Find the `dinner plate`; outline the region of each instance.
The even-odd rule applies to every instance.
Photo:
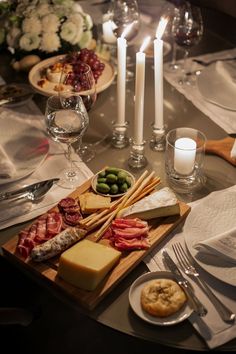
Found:
[[[103,196],[108,196],[112,198],[119,197],[120,197],[127,193],[128,192],[113,194],[106,193],[108,194],[98,192],[96,189],[97,182],[98,176],[99,174],[105,170],[106,169],[103,169],[96,173],[92,179],[91,184],[92,188],[94,191],[96,193]],[[124,172],[130,177],[131,181],[131,187],[134,184],[135,180],[134,176],[128,171],[123,169],[117,168],[120,170],[118,171]],[[129,189],[128,187],[128,189],[127,192]]]
[[[216,69],[216,62],[206,67],[202,70],[201,74],[197,76],[197,83],[199,91],[204,98],[206,100],[212,103],[221,107],[229,110],[236,111],[236,98],[235,94],[236,90],[236,84],[230,83],[230,81],[225,79],[223,75],[220,74]]]
[[[43,161],[46,157],[48,153],[49,149],[49,145],[48,141],[43,132],[33,126],[28,124],[22,120],[10,117],[8,121],[6,118],[0,119],[0,142],[6,153],[16,168],[16,174],[11,178],[0,178],[0,185],[11,182],[16,181],[32,173]]]
[[[66,54],[64,55],[60,55],[49,58],[42,61],[37,64],[30,70],[29,75],[29,81],[33,88],[42,95],[49,96],[54,95],[59,93],[54,90],[55,83],[49,82],[48,80],[44,87],[39,86],[39,82],[43,77],[47,68],[52,65],[64,58]],[[97,82],[96,86],[97,94],[103,91],[109,87],[113,81],[115,76],[115,70],[113,66],[107,61],[103,59],[99,58],[100,61],[106,65],[102,73]]]
[[[164,318],[151,316],[142,309],[140,298],[141,298],[141,292],[143,287],[149,282],[156,279],[161,279],[165,278],[175,280],[171,272],[167,271],[159,271],[155,272],[150,272],[143,275],[136,279],[134,283],[131,286],[129,292],[129,302],[131,307],[136,314],[138,316],[145,321],[155,325],[166,326],[174,325],[187,319],[191,314],[193,310],[189,305],[188,302],[178,311],[174,314]]]
[[[196,261],[204,270],[225,283],[236,286],[236,266],[218,257],[198,251],[193,247],[196,243],[214,236],[221,233],[226,232],[233,228],[236,228],[236,190],[226,194],[224,190],[223,193],[217,192],[217,197],[214,193],[207,198],[204,202],[204,208],[201,202],[193,209],[186,220],[184,228],[185,241],[188,249],[191,254]]]

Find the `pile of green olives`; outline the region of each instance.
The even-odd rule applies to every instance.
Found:
[[[121,169],[113,167],[108,167],[102,171],[98,174],[96,187],[96,191],[103,194],[109,194],[113,195],[122,194],[126,192],[131,185],[132,181],[132,179],[130,175],[125,171]]]

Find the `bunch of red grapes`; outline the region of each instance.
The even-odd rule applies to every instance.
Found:
[[[72,84],[76,89],[76,91],[79,91],[88,89],[89,88],[85,87],[84,88],[85,82],[83,79],[83,73],[84,73],[86,69],[86,65],[82,65],[84,63],[90,66],[96,83],[98,79],[101,75],[105,67],[105,64],[101,62],[94,51],[86,48],[83,48],[78,54],[77,52],[69,54],[66,58],[65,62],[72,65],[73,69],[73,70],[67,78],[67,80],[66,84]]]

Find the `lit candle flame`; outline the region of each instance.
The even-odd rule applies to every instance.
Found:
[[[161,39],[165,30],[166,26],[168,22],[168,18],[162,17],[161,18],[156,31],[156,38]]]
[[[140,52],[144,52],[144,51],[148,45],[150,41],[151,37],[152,36],[149,36],[145,38],[140,48]]]
[[[125,38],[128,34],[133,26],[133,23],[132,23],[128,25],[127,25],[122,34],[121,33],[121,38]]]

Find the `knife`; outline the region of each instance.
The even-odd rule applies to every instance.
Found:
[[[34,193],[38,192],[42,195],[46,193],[52,186],[54,183],[59,181],[59,178],[53,178],[55,179],[51,179],[38,182],[21,188],[13,191],[9,191],[2,193],[0,193],[0,201],[7,200],[15,198],[26,195],[29,193]]]
[[[165,248],[162,252],[162,256],[165,263],[170,270],[173,274],[174,275],[177,282],[183,289],[187,295],[192,305],[193,309],[200,317],[204,317],[207,313],[207,309],[204,306],[199,300],[194,293],[188,280],[184,277],[175,263],[169,255],[166,249]]]

